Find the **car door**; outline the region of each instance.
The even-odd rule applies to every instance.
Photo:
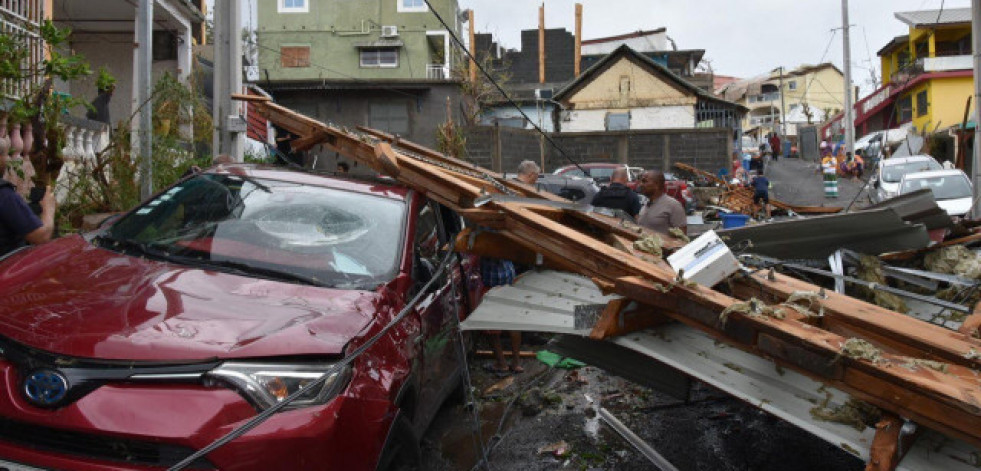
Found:
[[[417,418],[426,421],[438,410],[448,380],[454,376],[458,363],[457,337],[454,328],[456,324],[452,317],[461,300],[454,291],[454,281],[458,287],[463,283],[458,265],[454,259],[451,263],[451,269],[436,278],[433,284],[427,289],[423,298],[416,308],[421,324],[421,337],[417,339],[419,356],[418,360],[420,379],[420,397],[418,403]],[[437,205],[431,201],[427,200],[418,206],[415,220],[413,272],[415,286],[419,289],[432,278],[446,252],[447,235],[440,220],[440,212]]]

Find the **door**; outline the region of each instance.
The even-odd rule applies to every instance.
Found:
[[[424,426],[438,409],[440,404],[459,363],[455,322],[452,317],[457,312],[456,308],[462,300],[454,290],[454,286],[461,287],[462,283],[459,265],[453,260],[449,269],[440,275],[426,291],[425,296],[415,308],[421,323],[421,336],[418,340],[420,387],[417,415],[417,426]],[[421,289],[433,276],[446,252],[448,236],[440,219],[440,211],[435,203],[427,200],[418,206],[414,234],[413,278],[416,289]]]

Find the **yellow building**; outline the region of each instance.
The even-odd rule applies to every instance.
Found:
[[[897,37],[878,51],[882,73],[882,87],[856,103],[855,126],[858,135],[911,123],[917,131],[931,132],[962,123],[967,99],[973,94],[973,65],[971,53],[971,8],[948,8],[943,11],[931,10],[895,13],[895,17],[908,26],[908,34]],[[833,139],[840,133],[840,121],[831,126],[826,135]]]
[[[828,62],[816,65],[803,65],[792,70],[776,69],[768,74],[729,83],[715,92],[730,101],[741,104],[750,110],[742,124],[743,130],[758,137],[771,132],[785,133],[781,123],[786,123],[785,135],[796,136],[798,126],[820,123],[827,117],[840,112],[843,107],[843,74],[838,68]]]

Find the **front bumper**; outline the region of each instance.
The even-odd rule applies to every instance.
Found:
[[[19,376],[10,364],[0,361],[0,378],[4,384],[0,395],[0,458],[35,467],[66,470],[138,470],[165,469],[231,431],[256,415],[255,409],[237,393],[228,389],[176,384],[127,384],[103,386],[74,403],[56,410],[39,409],[27,404],[18,392]],[[389,401],[363,399],[342,394],[327,404],[279,413],[246,434],[208,455],[206,461],[191,469],[253,470],[283,470],[374,469],[396,411]],[[4,424],[15,424],[13,429],[5,429]]]

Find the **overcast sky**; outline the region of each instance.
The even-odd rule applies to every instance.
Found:
[[[583,36],[587,39],[665,27],[680,49],[703,49],[716,74],[748,77],[762,74],[782,65],[788,68],[820,62],[830,40],[830,48],[824,59],[842,68],[841,2],[836,0],[579,0],[583,5]],[[853,83],[862,87],[863,94],[871,92],[870,66],[879,74],[879,63],[875,52],[895,36],[908,33],[907,26],[895,18],[894,12],[939,9],[942,0],[850,0],[849,7]],[[520,48],[520,30],[538,28],[538,1],[531,0],[459,0],[461,8],[473,8],[478,32],[490,32],[506,47]],[[574,0],[545,0],[546,28],[563,27],[574,32]],[[944,8],[970,7],[970,0],[945,0]]]

